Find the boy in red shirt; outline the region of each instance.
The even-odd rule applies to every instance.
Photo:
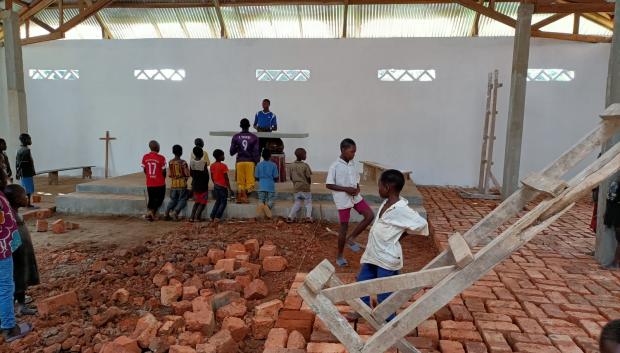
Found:
[[[142,161],[142,167],[146,177],[146,182],[148,197],[147,213],[145,217],[148,221],[157,220],[157,212],[163,203],[165,197],[166,187],[165,181],[166,175],[166,162],[165,157],[159,154],[160,146],[158,142],[154,140],[149,142],[149,147],[151,152],[144,155]]]
[[[225,158],[224,152],[217,148],[213,153],[216,162],[210,165],[211,177],[214,183],[214,189],[213,191],[216,201],[213,207],[210,217],[213,222],[217,222],[220,220],[227,205],[228,191],[232,196],[232,192],[228,176],[228,167],[223,162]]]

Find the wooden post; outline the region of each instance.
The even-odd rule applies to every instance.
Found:
[[[483,142],[482,146],[480,168],[479,172],[479,176],[478,193],[484,193],[486,165],[488,162],[488,132],[490,123],[491,103],[491,97],[493,88],[492,75],[490,72],[488,75],[488,81],[487,94],[485,115],[485,119],[483,131]]]
[[[105,167],[104,171],[105,175],[105,179],[109,177],[109,145],[110,141],[115,140],[117,139],[115,138],[110,136],[110,132],[106,131],[106,136],[98,139],[106,141],[105,142]]]
[[[509,107],[506,135],[506,140],[502,187],[502,196],[504,200],[519,188],[519,176],[525,105],[527,73],[529,57],[529,51],[531,32],[531,22],[534,9],[534,4],[528,3],[521,3],[518,10],[517,23],[515,31]]]
[[[617,180],[619,176],[616,174],[601,184],[599,188],[597,218],[597,230],[595,248],[595,259],[602,265],[607,265],[614,259],[615,251],[617,245],[614,229],[606,227],[603,222],[606,209],[606,198],[610,183],[614,180]],[[607,81],[606,104],[608,106],[614,103],[620,103],[620,0],[616,0],[616,4],[614,18],[614,28],[610,53]],[[616,143],[620,141],[620,133],[613,136],[610,140],[602,146],[602,152],[607,150]]]
[[[490,114],[490,124],[488,136],[488,147],[487,162],[486,166],[484,187],[483,194],[488,194],[490,180],[493,179],[494,183],[498,184],[495,180],[491,169],[493,165],[494,143],[496,138],[495,133],[495,128],[497,117],[497,100],[498,88],[502,87],[502,85],[499,81],[498,75],[499,75],[497,68],[494,72],[492,96],[492,104]],[[495,186],[499,188],[499,184]]]

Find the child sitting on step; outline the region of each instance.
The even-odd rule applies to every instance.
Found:
[[[272,219],[272,210],[275,197],[275,183],[279,177],[279,172],[276,164],[271,161],[271,152],[265,148],[262,153],[263,161],[257,164],[255,172],[255,177],[259,180],[257,214],[260,218],[264,215],[267,219]]]
[[[294,189],[294,204],[290,211],[287,221],[292,223],[301,207],[302,200],[304,202],[306,221],[311,222],[312,220],[312,196],[310,188],[312,171],[309,165],[305,161],[307,156],[306,150],[302,148],[297,148],[295,151],[295,155],[297,159],[294,163],[290,165],[290,178],[293,183]]]
[[[175,221],[179,220],[179,216],[187,204],[188,197],[187,182],[190,175],[190,171],[187,162],[181,158],[183,151],[182,147],[179,145],[174,145],[172,150],[174,157],[169,163],[168,167],[169,171],[168,173],[171,180],[170,200],[167,206],[165,217],[166,220],[174,219]]]
[[[399,170],[390,169],[382,173],[378,185],[379,196],[385,200],[381,205],[377,216],[370,230],[366,249],[360,260],[361,267],[357,278],[358,282],[397,275],[403,266],[403,254],[400,242],[401,237],[406,233],[428,236],[429,232],[427,221],[407,205],[409,201],[399,196],[405,182],[404,176]],[[390,293],[382,293],[377,295],[377,300],[379,304],[392,294]],[[361,299],[370,307],[370,300],[368,296]],[[356,314],[347,315],[347,319],[357,319]],[[387,320],[393,319],[394,313]]]

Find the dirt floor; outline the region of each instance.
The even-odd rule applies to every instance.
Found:
[[[60,218],[80,224],[80,228],[63,234],[42,233],[32,232],[41,278],[41,285],[31,288],[28,293],[37,301],[75,289],[80,299],[80,312],[63,312],[49,318],[29,317],[23,318],[36,326],[35,333],[9,347],[0,344],[0,352],[34,352],[57,343],[62,344],[78,329],[82,352],[90,352],[86,348],[131,333],[138,318],[147,310],[159,318],[171,313],[170,308],[159,305],[159,289],[151,280],[167,261],[184,271],[180,281],[189,280],[195,275],[202,275],[207,269],[194,266],[191,261],[197,257],[205,256],[210,248],[226,249],[227,244],[254,239],[273,242],[278,247],[279,255],[285,256],[289,264],[284,272],[266,273],[261,276],[269,288],[269,296],[263,301],[275,298],[284,299],[296,273],[309,271],[325,258],[335,262],[336,237],[326,229],[338,230],[335,224],[288,224],[282,221],[263,223],[252,221],[230,221],[211,228],[207,223],[195,224],[183,222],[162,222],[148,223],[139,218],[125,217],[88,217],[61,215],[56,214],[50,220]],[[435,256],[436,250],[431,237],[407,237],[402,241],[405,258],[404,272],[416,271]],[[119,288],[128,289],[132,301],[119,307],[123,312],[105,325],[94,326],[93,318],[106,312],[113,304],[110,297]],[[72,191],[76,182],[82,182],[79,178],[62,178],[59,186],[47,186],[45,178],[37,178],[37,188],[43,195],[43,205],[49,203],[55,195]],[[355,254],[346,249],[345,254],[351,265],[338,271],[352,274],[358,272],[361,253]],[[247,338],[242,352],[262,352],[263,342]],[[366,244],[367,232],[359,237],[359,243]],[[34,220],[29,229],[34,230]],[[248,303],[249,307],[259,303]]]

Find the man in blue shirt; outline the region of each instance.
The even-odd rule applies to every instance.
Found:
[[[253,125],[256,130],[260,132],[266,132],[277,131],[277,119],[275,114],[269,110],[270,106],[270,99],[263,99],[262,104],[263,110],[256,113],[254,123]]]

